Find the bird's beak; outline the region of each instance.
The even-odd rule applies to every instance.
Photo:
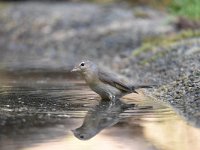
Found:
[[[80,68],[76,66],[71,70],[71,72],[75,72],[80,71]]]

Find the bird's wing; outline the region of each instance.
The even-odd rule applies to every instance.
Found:
[[[134,92],[134,89],[131,89],[133,88],[123,83],[120,79],[116,77],[116,75],[100,71],[98,73],[99,79],[103,82],[107,84],[109,84],[114,87],[122,91],[129,92]]]

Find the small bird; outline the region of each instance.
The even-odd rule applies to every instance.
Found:
[[[127,94],[133,93],[137,93],[136,89],[141,88],[152,88],[151,86],[143,85],[136,86],[126,83],[119,78],[116,74],[112,74],[107,72],[102,71],[96,64],[88,60],[87,61],[83,61],[72,69],[72,72],[79,72],[91,89],[95,92],[100,95],[102,99],[107,99],[113,101],[120,98]]]

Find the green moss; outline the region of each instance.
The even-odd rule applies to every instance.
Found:
[[[135,56],[139,56],[140,54],[149,50],[151,50],[154,45],[150,43],[144,43],[144,45],[143,43],[141,47],[134,50],[132,54]]]
[[[200,32],[199,30],[197,31],[190,30],[186,30],[184,31],[183,31],[177,34],[173,34],[165,36],[156,37],[152,37],[144,39],[143,44],[138,48],[134,50],[132,54],[134,55],[132,56],[138,56],[143,53],[146,52],[150,51],[154,51],[156,49],[154,48],[161,47],[166,47],[180,40],[194,37],[198,37],[200,36]]]
[[[164,51],[160,51],[155,54],[151,57],[147,59],[143,60],[140,62],[139,63],[139,64],[144,65],[148,64],[150,62],[157,60],[157,59],[165,56],[165,55],[170,49]]]
[[[150,17],[148,13],[142,10],[136,9],[134,9],[134,16],[140,18],[149,18]]]
[[[200,0],[127,0],[127,1],[136,5],[147,5],[157,9],[163,10],[167,10],[171,13],[175,15],[187,17],[191,19],[199,20],[200,18]]]
[[[200,1],[198,0],[172,0],[169,6],[168,7],[170,8],[168,8],[170,12],[176,15],[180,16],[184,16],[192,19],[196,19],[196,20],[200,19]]]
[[[173,34],[165,36],[158,37],[146,38],[141,46],[133,51],[133,56],[136,57],[140,56],[141,54],[151,52],[149,53],[154,53],[150,58],[140,61],[139,64],[144,65],[148,64],[150,62],[157,60],[157,58],[163,57],[169,51],[173,49],[169,47],[177,41],[183,40],[189,38],[195,37],[199,37],[200,35],[200,31],[196,31],[188,30],[187,31],[183,31],[177,34]]]
[[[9,4],[4,2],[0,2],[0,11],[6,9],[7,8]]]

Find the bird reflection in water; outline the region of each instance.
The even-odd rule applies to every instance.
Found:
[[[126,104],[118,99],[114,103],[110,101],[103,100],[97,105],[95,107],[88,111],[84,119],[83,123],[80,127],[73,130],[72,131],[75,137],[81,140],[89,140],[105,128],[108,127],[110,127],[114,125],[120,121],[120,114],[129,109],[134,109],[136,105],[134,104]]]

